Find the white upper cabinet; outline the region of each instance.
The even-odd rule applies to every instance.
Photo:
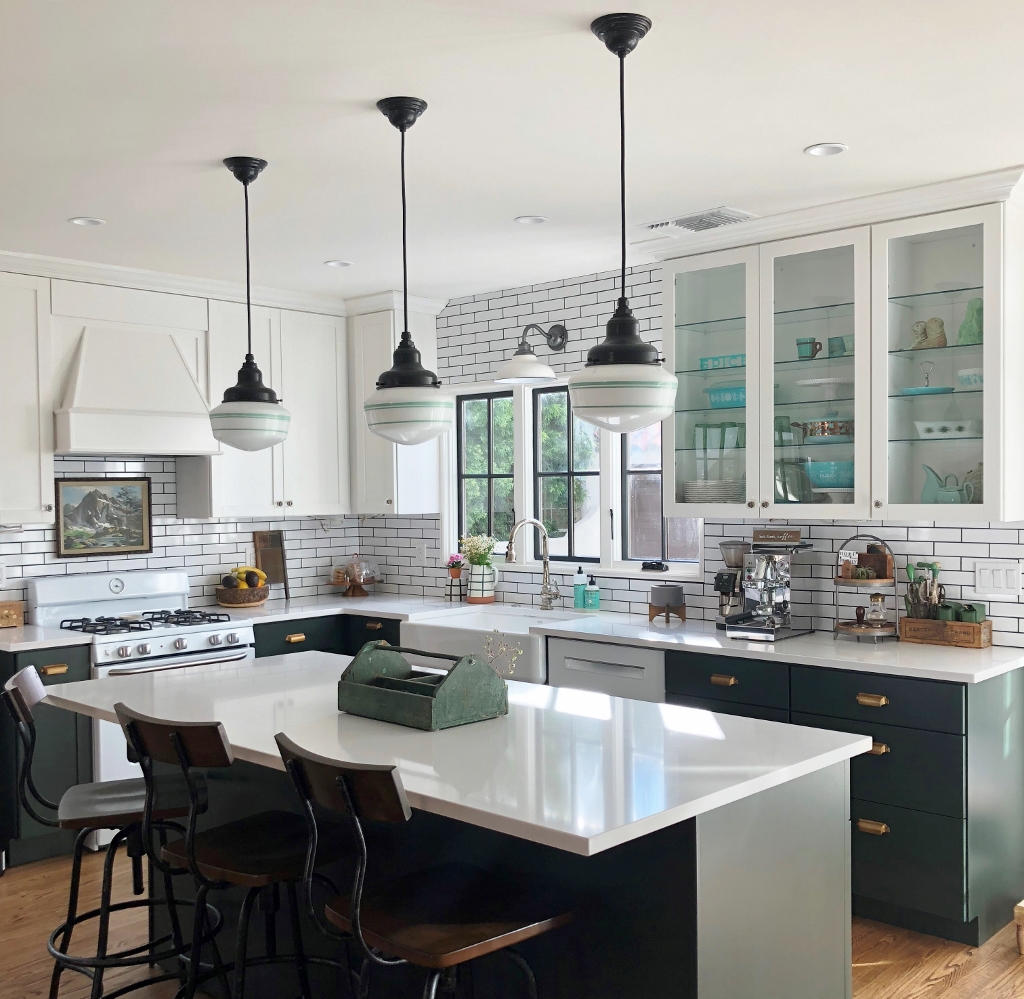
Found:
[[[873,468],[873,516],[896,520],[1015,521],[1024,517],[1021,446],[1022,384],[1020,231],[1016,205],[1011,202],[898,221],[873,228],[873,419],[875,446]],[[1007,322],[1015,309],[1015,324]]]
[[[13,524],[53,523],[54,519],[53,412],[50,324],[50,282],[46,279],[0,273],[0,353],[3,376],[0,380],[0,523]]]
[[[440,444],[438,439],[412,446],[399,446],[368,432],[362,403],[373,392],[378,376],[393,365],[392,355],[401,332],[401,312],[391,308],[349,316],[349,345],[352,392],[348,401],[351,439],[353,512],[359,514],[435,514],[440,512]],[[410,331],[421,354],[423,367],[437,372],[436,334],[436,317],[430,313],[410,312]]]
[[[759,512],[770,517],[867,518],[870,507],[871,442],[870,425],[870,233],[867,227],[764,244],[760,247],[761,346],[759,356],[760,381],[758,433],[760,456]]]
[[[293,417],[288,437],[284,443],[260,451],[248,452],[224,446],[220,455],[177,459],[177,500],[179,516],[203,518],[239,516],[252,517],[343,514],[349,511],[347,434],[345,424],[347,397],[344,320],[334,317],[253,307],[253,352],[266,384],[274,388]],[[220,403],[224,389],[234,384],[246,352],[246,310],[244,304],[210,301],[210,407]]]
[[[349,511],[349,465],[347,419],[348,397],[345,321],[339,318],[286,311],[280,314],[281,380],[276,387],[291,415],[291,430],[283,445],[283,493],[288,514],[343,514]]]

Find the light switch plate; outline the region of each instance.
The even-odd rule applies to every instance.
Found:
[[[975,563],[975,577],[974,592],[977,597],[989,599],[1018,599],[1022,592],[1022,583],[1021,564],[1016,561],[977,559]]]

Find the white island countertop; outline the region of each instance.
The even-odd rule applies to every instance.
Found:
[[[231,665],[200,667],[47,686],[46,703],[98,718],[116,721],[113,706],[118,700],[145,714],[183,721],[221,721],[237,758],[283,771],[273,735],[281,731],[312,752],[339,760],[397,765],[413,807],[581,855],[591,855],[833,765],[870,750],[871,738],[568,689],[510,682],[508,716],[431,733],[338,712],[337,682],[350,657],[310,651]]]
[[[1024,649],[993,647],[986,649],[968,649],[893,641],[860,643],[842,638],[834,640],[829,630],[772,642],[752,642],[728,638],[713,622],[701,621],[673,622],[667,626],[663,621],[648,622],[643,616],[614,613],[600,613],[584,620],[552,621],[550,625],[531,627],[531,634],[563,638],[768,661],[962,683],[978,683],[1024,666]]]

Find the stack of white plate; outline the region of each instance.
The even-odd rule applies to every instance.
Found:
[[[745,499],[745,482],[743,478],[723,480],[692,480],[683,482],[683,494],[685,502],[702,503],[742,503]]]

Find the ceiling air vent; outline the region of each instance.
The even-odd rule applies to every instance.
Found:
[[[699,232],[732,224],[757,217],[751,213],[723,206],[684,216],[672,218],[642,225],[644,229],[670,234],[675,230],[682,230],[690,232]]]

